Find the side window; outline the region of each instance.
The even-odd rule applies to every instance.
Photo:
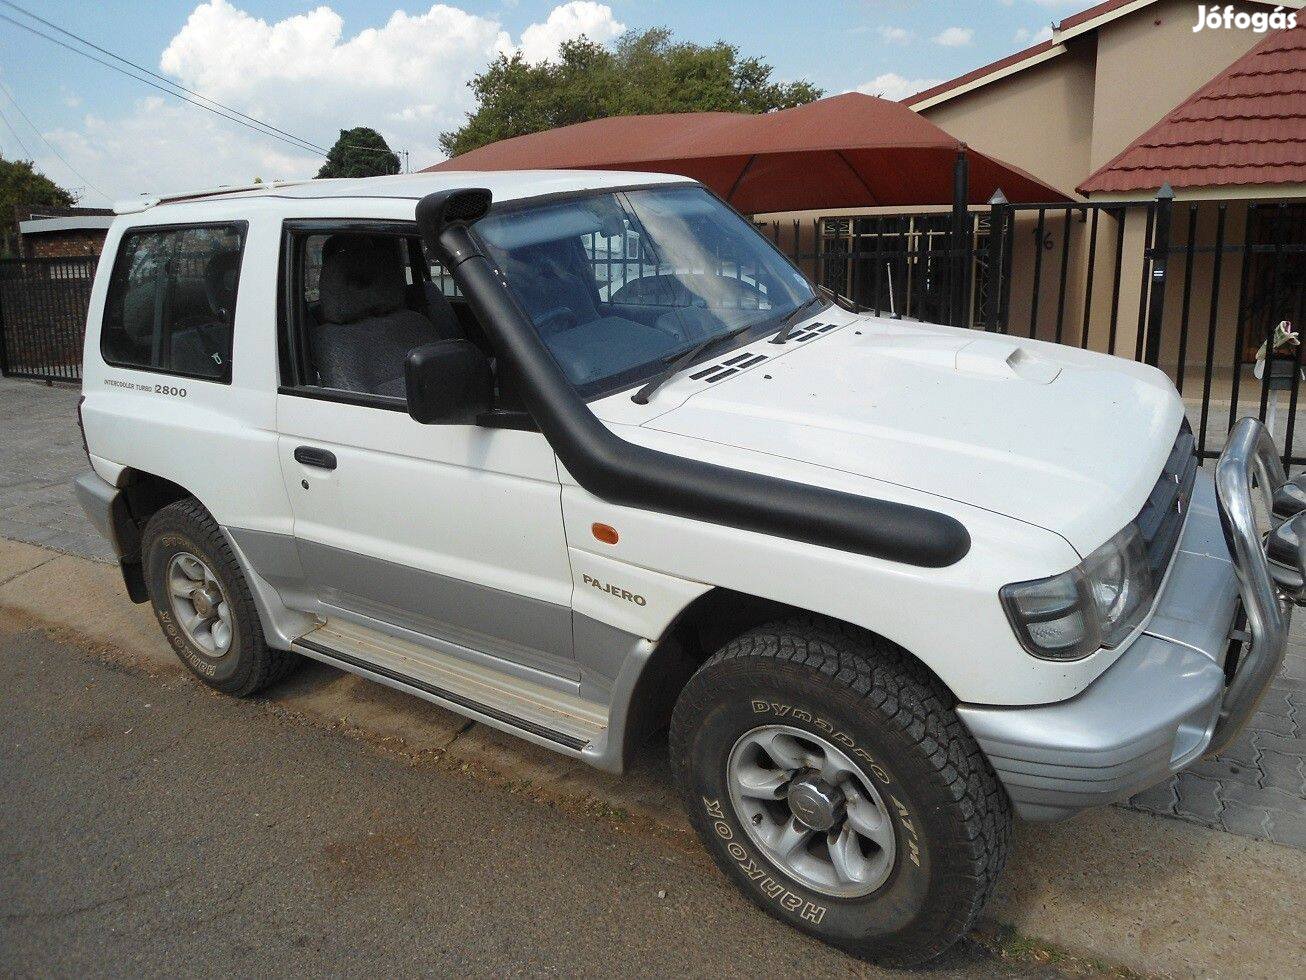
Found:
[[[107,364],[226,383],[230,382],[233,323],[246,228],[244,223],[128,231],[121,239],[109,285],[101,334],[101,352]]]
[[[295,362],[283,361],[283,384],[353,395],[386,408],[405,399],[405,361],[411,348],[462,335],[458,321],[438,278],[427,278],[420,247],[407,230],[345,229],[335,230],[306,229],[289,237],[290,300],[294,307],[287,320],[293,328],[287,335],[286,354],[294,354]]]

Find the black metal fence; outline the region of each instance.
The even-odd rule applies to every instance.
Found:
[[[1112,353],[1163,368],[1185,397],[1203,458],[1217,457],[1232,422],[1249,413],[1265,418],[1283,449],[1286,464],[1306,464],[1297,416],[1303,379],[1301,346],[1290,338],[1276,348],[1273,340],[1281,323],[1296,331],[1306,322],[1306,204],[1233,201],[1175,202],[1167,189],[1152,200],[1014,206],[999,197],[988,207],[959,216],[948,212],[823,218],[813,223],[768,223],[761,229],[811,277],[860,311],[1040,339]]]
[[[0,374],[52,381],[78,381],[81,377],[82,347],[91,287],[97,262],[97,257],[58,258],[0,259]]]
[[[1177,203],[1165,192],[1151,200],[1015,206],[999,198],[983,209],[820,219],[766,224],[761,229],[813,279],[861,311],[1053,341],[1113,353],[1160,367],[1170,375],[1185,398],[1203,457],[1216,456],[1233,421],[1252,413],[1269,422],[1289,464],[1306,465],[1306,445],[1302,445],[1302,351],[1291,335],[1306,325],[1306,203],[1211,201]],[[96,258],[0,259],[0,373],[49,381],[80,379],[82,338]],[[620,253],[590,251],[602,292],[634,302],[646,264],[638,242],[623,242]],[[740,283],[741,303],[758,302],[760,286],[746,269],[722,269]],[[641,271],[633,280],[624,268],[633,262]]]

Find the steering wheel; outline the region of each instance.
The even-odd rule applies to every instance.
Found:
[[[568,307],[558,306],[532,318],[538,333],[542,336],[554,334],[578,325],[579,319],[576,313]]]

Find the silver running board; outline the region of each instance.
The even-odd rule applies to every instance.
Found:
[[[606,707],[490,668],[471,663],[427,647],[334,618],[322,626],[295,640],[293,646],[301,653],[414,694],[533,741],[578,753],[606,732],[608,720]]]

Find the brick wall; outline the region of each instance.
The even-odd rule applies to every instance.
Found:
[[[22,235],[22,249],[25,257],[35,258],[99,256],[107,232],[102,229],[88,229],[37,233]]]

